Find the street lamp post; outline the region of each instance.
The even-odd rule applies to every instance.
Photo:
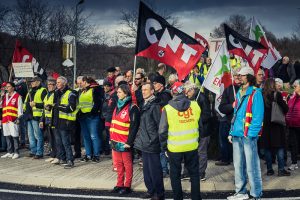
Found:
[[[75,28],[74,45],[74,50],[73,48],[74,54],[74,61],[73,59],[74,66],[74,70],[73,87],[75,88],[76,79],[77,65],[77,30],[78,26],[77,28],[78,20],[78,6],[83,3],[84,3],[84,0],[80,0],[76,5],[75,12]]]

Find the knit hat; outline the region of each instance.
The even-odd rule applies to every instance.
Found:
[[[171,87],[171,91],[176,94],[179,94],[183,92],[183,83],[181,82],[175,82]]]
[[[115,72],[116,71],[115,67],[111,67],[105,70],[108,72]]]
[[[153,84],[154,82],[162,84],[164,87],[166,83],[164,76],[158,75],[157,74],[153,80]]]

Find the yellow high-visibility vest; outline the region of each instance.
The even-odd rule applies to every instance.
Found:
[[[192,101],[190,106],[185,112],[180,112],[168,104],[164,108],[166,112],[167,116],[168,126],[168,134],[167,147],[170,152],[185,152],[195,150],[198,148],[199,142],[198,144],[199,136],[199,122],[201,111],[200,107],[196,101]]]
[[[91,112],[92,109],[94,104],[93,101],[93,90],[91,87],[88,91],[84,91],[80,94],[79,101],[78,109],[80,109],[82,113],[86,113]]]
[[[47,105],[52,105],[53,107],[54,95],[54,91],[48,98],[48,94],[45,98],[44,101],[44,106]],[[44,108],[45,117],[50,118],[52,118],[52,111],[53,110],[49,111],[45,109]]]
[[[76,109],[76,110],[70,113],[62,112],[64,111],[59,111],[59,118],[62,119],[63,119],[71,121],[76,121],[76,115],[78,111],[78,109]],[[69,103],[69,95],[71,94],[71,90],[67,90],[63,95],[61,98],[60,106],[61,105],[67,106]]]
[[[33,102],[38,103],[43,103],[42,94],[45,89],[46,91],[46,88],[42,87],[41,88],[37,90],[34,96],[33,101]],[[43,109],[37,108],[34,106],[33,108],[32,106],[33,117],[41,117],[43,112]],[[23,109],[25,112],[26,108],[26,101],[27,103],[29,96],[30,91],[31,93],[31,89],[27,94],[25,100],[25,102],[23,106]]]
[[[233,69],[235,69],[241,66],[240,59],[234,58],[230,58],[230,67]]]

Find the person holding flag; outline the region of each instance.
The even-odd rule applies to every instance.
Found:
[[[251,191],[250,189],[250,194],[255,199],[261,198],[262,194],[262,183],[260,163],[257,148],[257,141],[261,131],[264,115],[264,104],[261,89],[254,86],[256,82],[254,74],[254,70],[250,67],[243,67],[238,73],[241,80],[241,86],[236,96],[235,102],[233,103],[234,111],[230,133],[228,139],[233,145],[233,159],[235,171],[235,182],[236,192],[234,195],[227,197],[228,200],[243,199],[248,199],[249,197],[247,193],[247,180],[249,180]]]

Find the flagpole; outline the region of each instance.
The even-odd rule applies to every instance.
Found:
[[[134,61],[134,66],[133,77],[133,81],[131,82],[133,82],[132,86],[134,87],[135,85],[135,81],[134,81],[136,73],[136,56],[135,54]]]
[[[230,67],[231,74],[232,84],[234,96],[234,100],[236,97],[236,93],[234,85],[234,80],[232,68]]]
[[[11,66],[9,78],[9,83],[11,80],[12,72],[13,66],[11,63],[11,65]],[[10,62],[13,63],[14,59],[15,52],[16,48],[16,44],[15,47],[13,54],[12,62]],[[17,42],[17,41],[16,40],[16,42]]]

